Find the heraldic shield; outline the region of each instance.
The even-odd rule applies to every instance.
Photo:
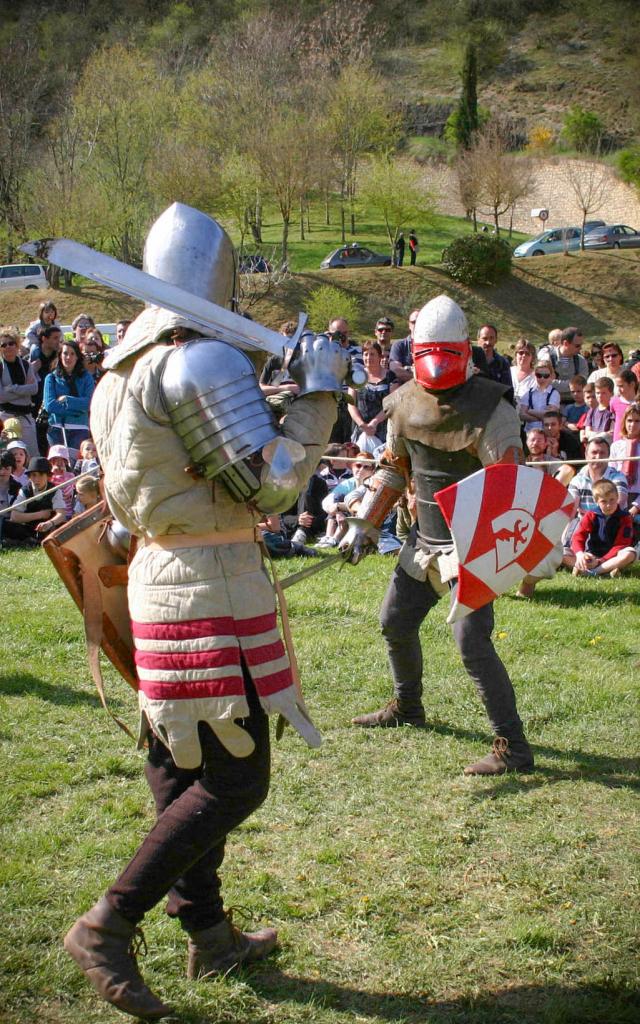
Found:
[[[538,469],[515,465],[493,465],[477,472],[459,482],[436,493],[435,498],[451,531],[459,564],[457,595],[447,621],[454,622],[482,607],[517,584],[528,574],[545,576],[547,560],[555,558],[554,551],[573,513],[575,502],[563,485]]]

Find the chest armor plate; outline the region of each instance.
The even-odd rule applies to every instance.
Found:
[[[450,452],[442,451],[417,442],[404,439],[409,452],[415,485],[417,504],[417,535],[419,544],[429,549],[450,547],[452,541],[451,534],[438,505],[434,498],[436,492],[461,480],[482,468],[480,460],[465,450]]]

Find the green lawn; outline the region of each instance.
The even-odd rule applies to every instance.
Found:
[[[331,207],[331,224],[326,226],[324,205],[315,202],[311,207],[311,232],[306,234],[306,241],[300,241],[299,219],[291,223],[289,239],[289,263],[291,271],[298,272],[318,269],[322,259],[341,244],[339,205],[335,201]],[[418,265],[440,264],[442,249],[457,237],[471,233],[473,229],[472,223],[460,218],[437,214],[431,220],[419,218],[405,228],[405,238],[413,227],[417,231],[420,247],[418,257]],[[346,242],[356,241],[384,254],[390,254],[389,242],[383,222],[370,217],[357,217],[355,235],[347,229]],[[247,253],[260,249],[269,256],[274,246],[280,246],[282,236],[282,221],[275,209],[266,207],[263,225],[263,247],[255,246],[249,235],[244,239]],[[511,240],[514,247],[529,236],[514,232]],[[227,225],[231,232],[234,242],[239,243],[239,236]],[[409,265],[409,252],[407,244],[404,264]],[[339,272],[329,272],[327,277],[335,277]]]
[[[564,573],[541,585],[531,605],[505,596],[496,606],[496,645],[510,668],[538,765],[533,775],[492,780],[467,779],[460,769],[488,748],[487,723],[454,651],[442,604],[425,623],[427,731],[366,732],[350,727],[351,715],[380,706],[389,696],[389,679],[376,614],[394,562],[374,556],[355,569],[331,570],[288,591],[290,613],[309,706],[326,742],[312,753],[290,729],[275,747],[272,792],[263,808],[231,836],[224,868],[226,903],[244,908],[253,922],[275,922],[282,937],[278,954],[251,970],[210,984],[185,982],[185,939],[158,907],[145,923],[149,954],[141,965],[146,977],[186,1024],[406,1024],[636,1024],[640,1010],[638,982],[638,570],[617,581],[575,579]],[[124,1019],[98,1000],[61,948],[60,938],[77,914],[94,902],[130,856],[152,820],[151,802],[142,778],[143,759],[100,709],[86,666],[80,617],[42,552],[0,553],[4,648],[0,678],[0,726],[3,750],[0,883],[2,887],[0,1020],[9,1024],[93,1024]],[[134,724],[134,696],[110,669],[105,672],[114,710]]]

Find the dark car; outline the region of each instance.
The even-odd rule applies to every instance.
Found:
[[[605,225],[589,232],[584,239],[585,248],[594,249],[601,249],[640,248],[640,232],[624,224],[616,224],[614,225]]]
[[[391,258],[373,251],[357,243],[352,243],[337,248],[319,264],[321,269],[342,269],[351,267],[391,266]]]
[[[272,271],[272,266],[265,257],[260,254],[245,254],[239,258],[239,272],[244,274],[257,273],[268,273]]]

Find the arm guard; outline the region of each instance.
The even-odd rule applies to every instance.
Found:
[[[369,488],[360,505],[358,516],[347,519],[348,530],[339,547],[351,563],[356,565],[367,552],[377,544],[381,528],[386,517],[404,491],[387,485],[375,476],[373,480],[373,486]]]

